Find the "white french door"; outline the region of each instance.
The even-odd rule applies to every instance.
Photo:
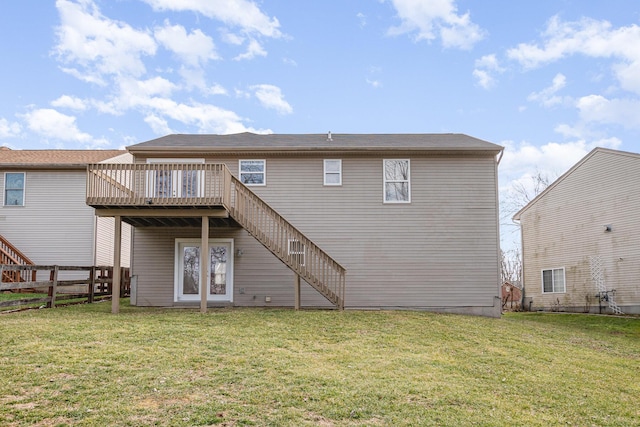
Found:
[[[177,170],[172,167],[148,172],[145,197],[172,198],[199,197],[204,197],[204,171],[192,170],[188,169],[184,170]],[[147,163],[154,164],[180,163],[185,164],[203,164],[205,159],[147,159]]]
[[[208,301],[214,301],[231,302],[233,298],[233,239],[209,239],[209,252],[207,258],[207,280],[206,289]],[[175,281],[175,302],[201,300],[200,287],[200,251],[201,241],[197,239],[176,239]]]

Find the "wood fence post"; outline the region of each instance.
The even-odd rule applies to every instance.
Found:
[[[88,294],[88,303],[92,303],[94,302],[95,290],[96,268],[95,266],[91,266],[90,273],[88,287],[89,285]]]
[[[48,295],[50,299],[47,305],[48,308],[55,308],[55,301],[57,290],[58,271],[59,269],[58,265],[55,265],[53,270],[50,273],[50,279],[51,283],[49,289]]]

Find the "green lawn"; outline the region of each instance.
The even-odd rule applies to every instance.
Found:
[[[109,302],[0,315],[0,426],[211,426],[307,426],[462,426],[473,425],[500,426],[640,426],[640,319],[562,314],[511,313],[500,319],[401,311],[299,311],[272,309],[218,309],[205,315],[186,309],[157,310],[129,307],[124,300],[120,315],[111,315]]]

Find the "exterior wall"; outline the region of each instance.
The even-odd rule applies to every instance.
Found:
[[[242,229],[210,228],[210,238],[233,238],[235,250],[234,257],[234,286],[233,304],[239,306],[294,306],[294,274],[257,241]],[[134,245],[136,249],[132,274],[137,276],[136,304],[140,306],[174,306],[175,238],[200,238],[200,229],[189,227],[180,228],[150,227],[138,227],[134,234]],[[307,306],[330,307],[330,303],[304,282],[301,288],[301,297],[303,304]],[[271,302],[266,302],[266,296],[271,297]],[[238,256],[238,250],[242,250],[242,255]]]
[[[345,307],[350,308],[405,308],[460,312],[500,316],[500,291],[498,261],[497,181],[495,157],[397,155],[389,158],[410,158],[411,204],[383,204],[383,157],[335,156],[306,156],[284,157],[247,155],[242,159],[266,159],[266,186],[249,187],[347,269]],[[135,231],[133,273],[138,276],[138,305],[171,305],[173,300],[173,238],[187,230],[139,229]],[[262,295],[262,291],[272,293],[272,305],[293,305],[293,273],[243,231],[237,231],[235,247],[244,249],[244,256],[235,264],[236,292],[243,287],[252,291],[244,295]],[[323,162],[325,158],[342,159],[342,187],[323,186]],[[207,162],[225,162],[237,177],[238,158],[208,158]],[[302,294],[302,305],[322,304],[324,299],[314,299],[312,294]],[[237,294],[236,305],[259,305],[260,297],[249,300]],[[199,237],[199,230],[193,230],[193,237]]]
[[[26,170],[24,206],[0,206],[0,233],[35,263],[42,265],[69,265],[88,266],[93,264],[94,249],[93,245],[94,233],[94,210],[85,204],[85,190],[86,172],[82,170],[72,171],[38,171]],[[4,171],[0,171],[0,188],[4,189]]]
[[[604,278],[607,289],[616,289],[614,300],[625,313],[640,313],[640,244],[638,240],[640,229],[640,156],[606,151],[598,151],[572,171],[521,214],[524,265],[525,309],[530,299],[532,309],[599,312],[597,289],[590,274],[590,256],[600,256],[604,262],[605,272]],[[566,293],[542,293],[541,269],[560,268],[564,266]],[[606,233],[604,225],[611,225],[612,231]]]
[[[105,265],[109,266],[113,265],[114,253],[114,237],[115,222],[113,217],[96,217],[96,252],[95,265]],[[131,250],[132,228],[130,225],[123,222],[121,233],[121,267],[130,267],[131,264],[130,259]]]
[[[0,206],[0,233],[35,263],[41,265],[66,265],[89,266],[94,264],[94,258],[97,254],[94,241],[97,231],[94,209],[86,205],[86,170],[57,170],[45,171],[29,170],[23,171],[13,170],[10,172],[25,172],[25,206]],[[113,265],[113,224],[108,230],[101,226],[100,238],[106,238],[100,247],[101,258],[99,262],[102,263],[105,254],[110,254],[111,259],[105,259],[104,264]],[[130,228],[127,224],[123,228],[124,250],[127,254],[122,260],[128,264],[128,248],[130,240]],[[0,188],[4,191],[4,171],[0,169]]]

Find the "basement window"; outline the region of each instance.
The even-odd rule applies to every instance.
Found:
[[[288,242],[288,254],[294,262],[298,263],[301,267],[305,265],[305,247],[304,243],[303,243],[298,240],[294,239],[290,239]]]
[[[25,180],[25,173],[23,172],[14,173],[6,172],[4,182],[4,206],[24,206]]]
[[[565,293],[565,271],[563,266],[562,268],[548,269],[542,269],[542,281],[543,293]]]

